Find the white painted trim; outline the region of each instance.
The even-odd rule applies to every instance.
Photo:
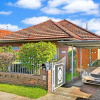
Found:
[[[98,49],[98,59],[100,59],[100,49]]]

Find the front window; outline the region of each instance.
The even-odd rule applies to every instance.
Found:
[[[58,60],[59,59],[58,54],[59,52],[57,47],[56,51],[56,55],[55,53],[53,60]]]

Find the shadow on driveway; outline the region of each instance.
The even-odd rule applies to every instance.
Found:
[[[88,93],[92,95],[89,99],[86,99],[78,98],[75,100],[100,100],[100,95],[99,97],[100,93],[100,86],[96,85],[85,84],[80,80],[82,79],[78,79],[72,82],[69,82],[62,86],[65,87],[66,87],[66,88],[74,86],[79,87],[82,92]]]

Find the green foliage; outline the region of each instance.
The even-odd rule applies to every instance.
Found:
[[[76,50],[74,48],[73,53],[73,63],[74,69],[76,66],[76,59],[77,61],[76,54]],[[69,63],[71,67],[72,61],[72,50],[68,52]]]
[[[71,80],[71,72],[67,72],[66,75],[66,82],[70,80]],[[73,73],[73,78],[77,77],[78,75],[79,77],[79,73],[77,72],[75,73]]]
[[[0,49],[0,53],[4,52],[4,50],[1,46]]]
[[[47,94],[47,90],[44,89],[38,86],[29,87],[27,86],[20,86],[16,85],[4,84],[0,84],[0,91],[5,92],[11,93],[14,94],[21,96],[23,96],[31,98],[36,99]]]
[[[1,66],[0,70],[4,71],[8,71],[8,67],[11,67],[12,61],[13,61],[15,57],[14,53],[10,52],[2,52],[4,53],[0,53],[0,68]]]
[[[8,71],[8,65],[11,64],[11,63],[14,59],[15,58],[14,51],[12,47],[13,46],[7,46],[9,47],[6,46],[2,46],[4,47],[0,47],[0,70],[3,71]]]
[[[23,62],[22,65],[26,67],[27,66],[29,68],[33,68],[37,66],[37,64],[40,64],[51,61],[56,53],[56,45],[50,42],[46,43],[47,42],[39,42],[37,43],[31,43],[23,44],[20,48],[19,53],[21,62]]]
[[[47,42],[40,42],[36,44],[36,50],[38,62],[39,60],[41,64],[47,62],[51,61],[56,53],[56,45],[50,42],[46,43]]]
[[[19,54],[19,59],[21,60],[22,64],[22,65],[26,67],[27,66],[29,68],[31,68],[33,63],[35,62],[36,58],[36,55],[35,44],[31,43],[26,43],[28,44],[24,44],[20,47]],[[34,62],[33,61],[34,59]]]
[[[13,47],[11,46],[2,46],[4,47],[0,47],[0,53],[5,52],[14,52]]]
[[[72,55],[72,50],[68,52],[68,57],[70,57],[71,59]],[[73,49],[73,54],[74,58],[76,55],[76,51],[77,50]]]

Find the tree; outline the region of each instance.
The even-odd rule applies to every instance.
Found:
[[[41,64],[47,62],[51,61],[56,53],[56,45],[50,42],[46,43],[47,42],[39,42],[38,44],[37,42],[35,49],[36,47],[36,51],[37,55],[36,54],[37,59]]]
[[[56,45],[50,42],[46,43],[48,42],[40,42],[36,43],[30,43],[24,44],[21,46],[19,52],[21,62],[22,60],[22,65],[29,68],[36,67],[38,63],[39,64],[43,64],[43,63],[51,61],[56,53]]]
[[[11,72],[11,66],[13,59],[14,61],[15,56],[13,52],[15,51],[13,50],[12,46],[7,46],[9,47],[3,46],[5,47],[0,47],[0,66],[3,70]]]

